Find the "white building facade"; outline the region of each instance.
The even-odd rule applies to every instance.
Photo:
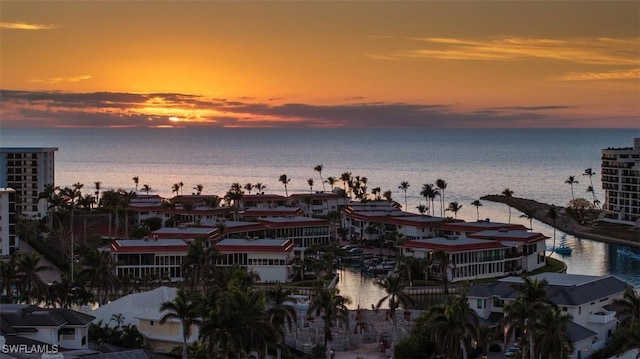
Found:
[[[16,219],[15,206],[15,190],[11,188],[0,188],[0,256],[7,256],[13,254],[16,249],[19,249],[19,240],[15,232]]]
[[[604,221],[626,224],[634,224],[640,227],[640,138],[634,138],[633,147],[617,148],[609,148],[601,150],[601,177],[603,189],[605,192],[605,199],[601,206],[605,212],[600,219]]]

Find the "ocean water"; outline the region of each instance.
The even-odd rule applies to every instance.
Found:
[[[571,199],[571,187],[563,182],[572,174],[580,182],[573,187],[576,197],[592,198],[585,192],[590,179],[582,174],[586,168],[591,168],[597,173],[592,179],[597,196],[603,200],[600,178],[600,149],[608,147],[630,147],[634,137],[640,137],[640,129],[223,129],[216,128],[206,129],[163,128],[159,129],[87,129],[23,129],[1,128],[0,133],[1,146],[59,147],[56,157],[56,184],[65,187],[77,182],[83,183],[85,191],[94,192],[94,181],[100,181],[102,189],[116,188],[134,189],[133,176],[139,176],[141,186],[147,183],[155,194],[170,196],[173,183],[184,182],[183,193],[191,193],[197,184],[203,184],[205,194],[225,195],[232,182],[266,184],[265,192],[285,194],[284,186],[277,180],[282,173],[292,179],[287,188],[290,194],[310,191],[307,179],[314,179],[313,191],[323,190],[318,172],[313,170],[316,165],[323,164],[323,178],[340,176],[344,171],[368,178],[368,191],[375,187],[392,191],[394,199],[404,205],[404,193],[397,188],[402,181],[408,181],[410,185],[407,195],[407,210],[417,212],[416,206],[426,203],[419,194],[424,183],[434,183],[439,177],[449,183],[444,194],[446,203],[456,201],[463,205],[456,217],[472,221],[477,219],[476,208],[469,203],[487,194],[499,194],[506,188],[511,189],[516,197],[530,198],[542,202],[564,205]],[[616,274],[640,286],[640,261],[628,263],[614,255],[619,247],[569,236],[568,242],[577,246],[572,257],[567,259],[569,273],[598,274]],[[479,216],[496,221],[508,221],[508,210],[505,205],[483,201]],[[534,221],[534,229],[552,237],[552,228]],[[512,222],[530,224],[516,210],[512,210]],[[440,208],[436,200],[435,211],[440,214]]]

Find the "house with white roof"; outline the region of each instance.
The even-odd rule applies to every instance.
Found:
[[[249,239],[227,238],[215,244],[215,248],[219,251],[221,257],[217,260],[216,265],[221,266],[229,266],[238,265],[258,274],[262,283],[273,282],[287,282],[292,274],[291,262],[295,256],[293,252],[295,245],[292,239]]]
[[[588,358],[592,352],[605,346],[613,334],[617,325],[616,314],[612,304],[615,299],[621,299],[628,285],[623,281],[612,276],[593,276],[558,273],[542,273],[531,277],[533,279],[544,280],[548,282],[546,289],[548,298],[565,312],[573,317],[572,324],[568,327],[569,335],[574,343],[575,349],[569,358],[576,359]],[[467,296],[469,305],[480,317],[494,324],[502,317],[506,306],[517,299],[520,294],[514,285],[524,282],[521,277],[507,277],[492,283],[477,284],[470,287]]]
[[[160,320],[165,314],[159,310],[162,303],[173,301],[177,295],[177,288],[163,286],[149,291],[130,294],[102,306],[90,312],[95,318],[94,323],[101,323],[113,327],[117,326],[117,322],[111,319],[118,315],[121,319],[121,325],[135,325],[141,333],[145,336],[147,343],[154,352],[163,353],[169,353],[176,347],[182,345],[182,324],[176,320],[170,320],[161,325]],[[196,324],[191,327],[191,334],[187,343],[193,343],[197,341],[199,333],[199,328]]]

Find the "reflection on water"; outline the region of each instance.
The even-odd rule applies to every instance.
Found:
[[[566,235],[566,243],[573,248],[572,256],[564,256],[554,253],[550,257],[564,261],[567,265],[567,273],[572,274],[599,275],[607,275],[612,274],[640,289],[640,249],[600,242],[587,239],[581,239],[571,235]],[[349,308],[369,308],[386,295],[385,291],[376,285],[374,279],[368,277],[353,269],[344,269],[339,271],[340,280],[337,285],[342,295],[347,295],[353,300]],[[545,244],[550,247],[553,245],[553,228],[540,222],[534,222],[534,231],[542,233],[550,237]],[[440,301],[443,299],[432,296],[424,296],[416,299],[415,307],[423,309]],[[556,246],[564,233],[556,230]],[[632,253],[638,254],[638,256],[621,253],[625,248]]]

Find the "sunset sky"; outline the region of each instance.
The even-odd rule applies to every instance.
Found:
[[[0,1],[0,120],[3,127],[122,126],[339,127],[640,127],[640,2],[636,1],[446,1],[321,1],[238,1]]]

